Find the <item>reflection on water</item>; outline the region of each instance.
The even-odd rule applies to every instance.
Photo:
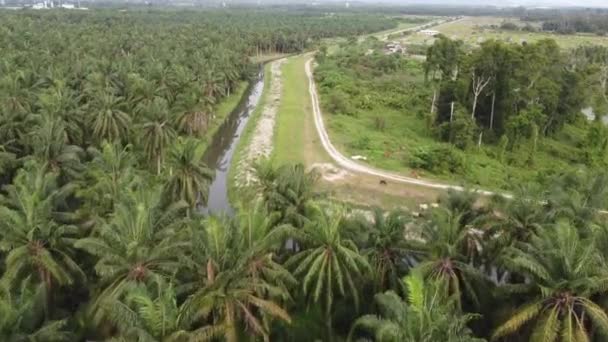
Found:
[[[207,214],[211,213],[232,215],[234,211],[229,202],[228,197],[227,186],[228,174],[236,146],[251,114],[259,102],[263,91],[264,83],[262,69],[256,79],[250,86],[246,94],[237,107],[226,120],[219,129],[213,138],[211,144],[205,153],[204,160],[208,167],[215,170],[215,177],[209,188],[209,194],[207,206],[200,209],[203,213]]]

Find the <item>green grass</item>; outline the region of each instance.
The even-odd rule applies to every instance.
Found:
[[[360,155],[367,157],[366,163],[376,167],[404,174],[410,174],[412,170],[409,165],[410,159],[418,148],[430,149],[443,146],[451,146],[447,143],[438,141],[428,127],[423,113],[430,109],[430,99],[424,100],[416,105],[410,104],[406,110],[399,110],[386,106],[378,105],[370,109],[358,109],[355,115],[333,114],[324,107],[324,117],[329,134],[334,145],[347,156]],[[506,154],[506,162],[502,162],[497,158],[500,154],[499,148],[492,144],[482,144],[481,148],[473,146],[463,152],[466,166],[465,172],[455,174],[438,174],[425,171],[415,170],[421,177],[445,181],[449,183],[475,187],[482,187],[491,190],[511,190],[515,184],[540,180],[547,175],[557,171],[571,170],[581,166],[580,156],[584,153],[579,147],[585,136],[586,129],[579,125],[567,125],[557,136],[540,139],[534,161],[529,161],[529,143]],[[369,80],[363,80],[355,85],[362,93],[374,91],[368,88]],[[378,116],[385,119],[384,129],[378,129],[375,121]],[[418,83],[423,88],[421,76],[417,78],[410,74],[408,82]],[[320,95],[321,104],[328,101],[326,93],[321,90]],[[423,71],[411,64],[414,73]],[[343,71],[344,77],[349,77],[348,72]]]
[[[256,64],[265,63],[289,56],[289,54],[283,53],[271,53],[269,54],[263,54],[256,56],[252,56],[250,59],[252,63]]]
[[[517,43],[527,42],[532,43],[542,39],[553,39],[563,48],[570,49],[587,44],[595,44],[608,46],[608,38],[590,34],[578,34],[566,35],[542,32],[508,31],[490,28],[490,24],[499,26],[505,19],[520,26],[524,26],[526,24],[512,18],[507,19],[498,17],[467,17],[462,20],[454,22],[442,24],[432,28],[449,37],[455,39],[463,40],[466,44],[474,46],[485,40],[493,39]],[[430,45],[434,42],[434,38],[418,33],[403,38],[404,43],[411,44],[425,44]]]
[[[239,104],[243,96],[248,88],[249,82],[245,81],[241,81],[238,85],[236,90],[230,95],[222,100],[217,107],[215,111],[215,117],[210,121],[208,129],[204,137],[204,142],[208,145],[212,140],[218,129],[219,129],[226,119],[234,110]]]
[[[430,148],[450,145],[436,140],[426,126],[425,120],[414,113],[397,111],[387,108],[374,111],[360,111],[356,117],[324,113],[329,134],[336,147],[348,156],[361,155],[367,158],[367,163],[376,167],[408,175],[412,170],[407,163],[417,148]],[[577,167],[577,161],[572,159],[578,157],[583,152],[577,147],[583,136],[582,129],[568,124],[562,133],[555,137],[542,139],[533,164],[528,164],[528,151],[525,147],[506,154],[507,163],[501,163],[497,158],[499,151],[496,146],[483,144],[480,150],[475,145],[464,152],[467,171],[463,174],[435,174],[425,171],[415,170],[422,177],[442,180],[450,183],[472,186],[481,186],[490,190],[510,190],[514,184],[541,179],[544,174],[571,169]],[[382,131],[375,129],[373,119],[381,111],[386,119],[386,128]],[[569,141],[564,137],[567,131],[576,131]]]
[[[303,96],[303,94],[308,94],[308,81],[305,71],[304,65],[309,56],[305,55],[290,58],[283,66],[282,71],[282,79],[283,85],[281,101],[278,110],[277,120],[275,126],[274,151],[273,149],[272,160],[280,164],[287,163],[304,163],[304,155],[303,146],[298,143],[304,140],[304,130],[307,112],[307,108],[310,100],[308,96]]]
[[[263,92],[258,104],[250,117],[237,145],[230,167],[228,178],[228,196],[231,203],[236,203],[243,200],[242,196],[238,191],[236,184],[237,170],[238,166],[245,156],[247,150],[246,148],[250,143],[254,132],[258,122],[259,118],[267,100],[268,94],[268,89],[270,85],[271,73],[270,64],[266,64],[264,68],[264,85]]]

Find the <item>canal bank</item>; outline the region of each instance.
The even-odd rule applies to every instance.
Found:
[[[234,210],[230,203],[228,196],[228,176],[233,157],[238,143],[247,123],[258,104],[263,93],[264,85],[264,75],[263,68],[261,68],[255,79],[252,80],[237,105],[214,133],[204,155],[203,159],[206,165],[215,172],[214,178],[209,187],[208,201],[205,207],[200,210],[207,215],[211,213],[218,214],[224,213],[232,216]]]

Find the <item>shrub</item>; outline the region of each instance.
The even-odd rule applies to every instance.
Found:
[[[419,168],[438,174],[447,173],[460,174],[464,174],[466,167],[464,154],[460,151],[450,146],[440,146],[431,148],[423,147],[416,149],[410,158],[409,165],[414,168]]]
[[[500,27],[503,31],[504,30],[514,31],[519,29],[519,27],[515,24],[511,22],[503,22]]]
[[[374,117],[374,126],[376,130],[380,131],[384,131],[384,130],[386,126],[386,119],[383,117],[379,115],[378,115]]]
[[[436,133],[441,140],[449,142],[453,144],[457,147],[464,150],[470,146],[478,134],[478,130],[475,121],[465,114],[457,113],[454,120],[451,122],[445,122],[436,127]]]
[[[352,147],[359,150],[364,150],[368,149],[370,144],[371,140],[369,137],[364,135],[364,136],[359,137],[357,140],[352,143]]]
[[[330,93],[327,106],[328,111],[334,114],[354,115],[355,111],[354,107],[350,103],[349,98],[347,94],[340,90],[336,90]]]

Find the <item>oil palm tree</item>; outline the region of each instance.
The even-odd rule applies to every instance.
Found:
[[[462,214],[456,214],[447,209],[441,207],[432,212],[432,216],[430,220],[421,226],[420,236],[409,241],[411,248],[416,252],[416,258],[420,263],[416,266],[426,278],[438,281],[443,285],[447,296],[455,296],[460,307],[464,298],[468,299],[474,306],[479,307],[478,287],[483,285],[485,281],[483,274],[472,265],[482,252],[482,233],[476,230],[471,226],[463,224]]]
[[[15,154],[20,157],[30,153],[29,147],[30,147],[28,134],[31,128],[35,126],[37,121],[37,115],[30,113],[21,113],[10,111],[6,108],[0,108],[0,139],[1,143],[7,151]]]
[[[0,87],[4,90],[0,96],[4,108],[11,112],[22,113],[27,113],[32,111],[32,88],[28,86],[27,77],[24,71],[20,70],[11,74],[4,75],[0,80]]]
[[[25,342],[66,342],[73,341],[73,335],[66,330],[67,321],[63,320],[46,320],[44,310],[46,298],[46,290],[44,286],[33,286],[29,279],[25,279],[16,289],[12,290],[4,286],[0,286],[0,340],[4,341]]]
[[[186,139],[179,139],[169,153],[167,163],[170,169],[170,173],[165,185],[165,192],[168,198],[173,202],[181,200],[186,202],[193,208],[200,202],[206,203],[208,193],[208,189],[214,175],[213,171],[207,168],[202,159],[205,151],[205,146],[192,138]]]
[[[109,93],[97,95],[92,107],[95,108],[97,113],[94,117],[92,133],[95,140],[99,143],[105,140],[112,142],[123,142],[128,140],[129,136],[129,130],[131,123],[131,117],[122,109],[124,106],[123,99],[115,96]]]
[[[293,274],[301,280],[303,293],[314,303],[321,303],[325,312],[329,337],[332,326],[331,320],[332,306],[336,296],[351,297],[357,309],[359,302],[359,287],[358,282],[362,279],[364,274],[368,274],[372,271],[367,260],[361,253],[353,241],[343,236],[343,225],[344,211],[340,208],[331,208],[324,210],[318,204],[311,207],[309,215],[310,219],[298,233],[296,239],[302,249],[288,260],[286,265],[293,270]]]
[[[178,95],[176,101],[177,112],[179,113],[176,118],[176,127],[178,127],[179,131],[191,136],[200,136],[205,133],[209,125],[209,114],[212,108],[201,100],[194,90],[187,90]]]
[[[77,280],[82,280],[86,277],[74,258],[73,240],[79,236],[79,229],[72,225],[63,224],[56,219],[61,216],[60,209],[65,199],[74,189],[70,186],[58,187],[56,174],[45,172],[45,166],[30,160],[18,173],[13,183],[5,187],[6,195],[0,196],[0,238],[0,250],[6,252],[6,267],[1,281],[9,286],[20,283],[24,279],[29,277],[38,284],[44,284],[50,296],[55,288],[55,283],[59,286],[72,284]]]
[[[393,211],[387,214],[377,207],[373,213],[373,220],[367,229],[369,233],[366,245],[361,252],[368,257],[372,269],[374,273],[374,277],[375,289],[384,290],[390,289],[397,290],[403,285],[401,279],[410,265],[408,261],[411,257],[411,251],[408,247],[405,239],[406,233],[406,225],[409,221],[406,215],[400,211]]]
[[[407,288],[408,295],[405,301],[393,291],[377,294],[374,299],[379,311],[378,315],[365,315],[356,320],[352,327],[349,340],[351,340],[357,331],[366,331],[372,334],[375,342],[433,342],[437,341],[454,342],[480,342],[484,340],[475,338],[467,326],[468,322],[476,318],[476,315],[461,315],[453,298],[446,298],[438,286],[432,282],[425,282],[420,274],[414,273],[406,278],[404,282]]]
[[[527,280],[523,283],[511,285],[511,290],[516,290],[520,297],[525,296],[526,302],[495,330],[492,336],[494,340],[520,332],[527,326],[532,327],[531,341],[589,341],[595,337],[603,339],[608,338],[608,315],[594,300],[596,294],[604,294],[608,285],[608,274],[592,238],[583,238],[576,228],[567,223],[561,222],[551,229],[542,229],[528,241],[510,249],[510,254],[505,261],[506,266],[513,272],[523,275]]]
[[[276,217],[267,214],[260,203],[251,209],[242,211],[234,222],[227,218],[210,217],[201,221],[202,229],[196,227],[192,231],[192,242],[191,253],[194,257],[190,264],[197,276],[194,280],[199,286],[187,300],[184,318],[196,327],[209,321],[212,327],[220,330],[227,341],[238,341],[239,331],[247,330],[268,340],[270,333],[270,318],[291,322],[291,318],[280,303],[290,300],[288,288],[296,282],[289,272],[275,259],[274,252],[280,249],[288,227],[275,227]],[[197,286],[188,286],[195,290]]]
[[[83,150],[79,146],[67,144],[67,135],[61,118],[46,117],[42,117],[42,121],[37,129],[32,131],[30,139],[31,148],[35,157],[46,165],[51,172],[58,172],[63,181],[76,179],[80,176],[83,166],[81,163],[81,158],[83,154]]]
[[[115,203],[119,201],[124,194],[128,193],[127,189],[132,189],[144,182],[136,170],[136,160],[131,145],[123,147],[116,143],[103,142],[100,149],[92,147],[87,150],[88,155],[92,158],[84,174],[84,183],[87,186],[81,186],[78,191],[78,196],[84,200],[84,206],[88,208],[93,216],[103,217],[107,214],[113,212]]]
[[[316,196],[314,189],[314,185],[317,181],[319,176],[314,170],[307,172],[302,164],[289,164],[281,166],[277,168],[268,161],[260,161],[255,165],[258,187],[269,211],[281,213],[281,220],[296,227],[302,227],[306,219],[306,211],[309,204]]]
[[[159,190],[142,188],[133,192],[126,190],[127,194],[115,205],[115,212],[107,221],[95,229],[92,236],[80,239],[74,245],[97,258],[95,270],[100,279],[97,298],[93,306],[94,311],[102,314],[95,318],[103,318],[103,311],[97,311],[104,300],[122,297],[131,288],[142,283],[146,284],[156,279],[168,279],[179,270],[180,265],[178,261],[180,252],[187,246],[184,235],[179,233],[183,223],[179,216],[188,205],[182,201],[167,207],[163,207]]]
[[[601,173],[587,172],[580,171],[569,173],[555,178],[548,195],[547,202],[550,217],[556,222],[561,219],[567,219],[572,221],[578,226],[582,227],[593,221],[598,213],[598,211],[606,208],[608,191],[608,175]]]
[[[155,169],[158,176],[161,172],[162,168],[165,159],[166,151],[175,136],[175,133],[169,122],[168,115],[168,109],[166,101],[159,99],[155,99],[147,109],[146,119],[141,127],[143,136],[142,136],[144,151],[148,160]]]
[[[151,289],[145,286],[139,285],[127,294],[123,300],[113,299],[104,303],[105,309],[109,314],[113,323],[117,328],[118,334],[109,341],[122,342],[132,341],[149,342],[167,342],[210,341],[215,337],[221,336],[221,330],[216,327],[211,326],[191,331],[185,330],[183,325],[180,321],[180,316],[182,312],[182,306],[178,306],[175,291],[172,285],[159,280],[152,284]]]
[[[83,145],[87,132],[85,132],[85,119],[79,103],[79,99],[73,89],[68,86],[66,80],[62,78],[58,75],[49,82],[51,86],[39,92],[37,102],[38,114],[44,117],[59,118],[65,128],[67,140],[68,144]]]
[[[6,175],[12,171],[16,166],[18,162],[15,154],[10,152],[2,145],[0,145],[0,178],[1,179]],[[0,180],[0,185],[3,182]]]
[[[492,209],[480,217],[479,222],[482,222],[486,227],[485,231],[486,237],[484,247],[488,262],[493,263],[502,253],[504,249],[518,242],[526,242],[537,232],[551,222],[548,213],[548,209],[545,204],[546,194],[536,185],[529,184],[522,186],[518,186],[514,192],[514,196],[510,199],[506,199],[502,196],[493,198],[491,205]]]

